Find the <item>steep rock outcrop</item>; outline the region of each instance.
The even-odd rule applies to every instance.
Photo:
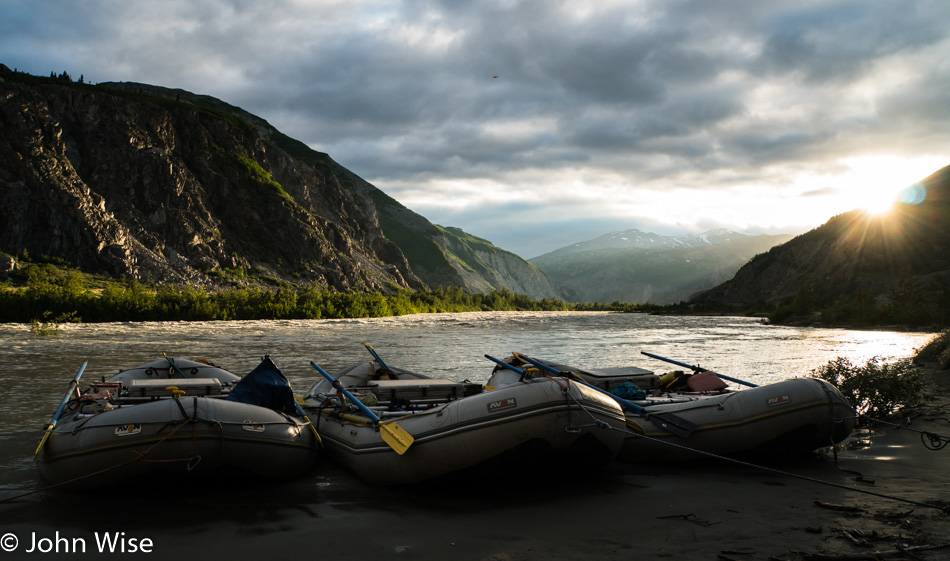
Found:
[[[60,257],[88,271],[166,282],[212,283],[228,270],[253,269],[287,280],[315,282],[339,289],[380,289],[423,286],[397,247],[383,236],[372,205],[350,183],[350,175],[331,159],[284,137],[258,118],[253,125],[223,104],[201,103],[202,97],[140,84],[89,86],[4,72],[0,82],[0,251]]]
[[[495,246],[488,241],[468,234],[457,228],[436,226],[423,219],[381,191],[367,189],[368,185],[362,188],[365,194],[373,200],[378,211],[379,220],[385,235],[400,247],[408,259],[413,271],[431,287],[446,286],[463,286],[473,291],[485,293],[503,289],[537,298],[557,298],[559,294],[551,282],[542,271],[520,257]]]

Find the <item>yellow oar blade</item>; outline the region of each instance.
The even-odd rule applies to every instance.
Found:
[[[50,435],[52,430],[47,430],[44,435],[39,444],[35,452],[34,457],[34,461],[35,461]]]
[[[380,424],[379,427],[383,441],[389,445],[397,454],[401,455],[405,453],[415,440],[405,429],[394,423]]]

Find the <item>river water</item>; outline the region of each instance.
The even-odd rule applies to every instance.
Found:
[[[90,324],[64,327],[57,336],[32,336],[27,325],[0,325],[0,382],[5,393],[0,412],[0,547],[9,559],[21,559],[38,550],[93,559],[116,556],[97,548],[102,533],[150,543],[147,559],[180,561],[185,558],[232,561],[269,558],[372,559],[485,559],[513,547],[527,556],[497,557],[574,559],[599,546],[595,559],[630,559],[631,551],[617,546],[617,540],[639,544],[637,525],[661,539],[660,551],[690,549],[696,535],[681,537],[678,522],[656,519],[657,513],[716,512],[733,516],[741,507],[712,508],[735,494],[754,493],[757,505],[782,505],[789,499],[779,481],[763,481],[756,472],[725,465],[654,467],[614,463],[590,477],[542,466],[531,473],[477,472],[453,487],[440,482],[406,488],[373,488],[321,457],[311,474],[291,481],[257,481],[247,478],[183,478],[159,474],[120,482],[95,492],[43,491],[32,458],[43,429],[83,360],[88,361],[84,382],[168,356],[192,359],[202,357],[243,376],[257,365],[261,356],[269,353],[301,394],[318,378],[308,364],[311,359],[330,371],[371,358],[360,342],[370,342],[388,364],[456,380],[487,381],[492,365],[483,355],[503,357],[514,350],[572,365],[587,367],[636,365],[663,373],[675,367],[639,354],[644,350],[760,384],[803,375],[841,355],[861,364],[871,357],[906,358],[933,337],[929,334],[769,326],[748,318],[721,317],[703,318],[600,313],[497,313],[489,312],[356,320]],[[794,466],[811,478],[840,478],[826,460]],[[717,480],[723,491],[705,499],[704,473]],[[712,539],[707,549],[713,552],[737,547],[732,538]],[[764,518],[754,516],[735,522],[743,528]],[[570,511],[590,517],[582,521],[561,515]],[[774,510],[779,517],[795,512],[787,506]],[[552,536],[568,536],[552,550]],[[628,518],[644,506],[651,514]],[[786,550],[794,544],[776,542],[777,551]]]
[[[493,365],[483,355],[506,357],[511,350],[580,367],[635,365],[662,373],[677,367],[639,354],[645,351],[703,367],[758,384],[807,375],[814,369],[841,355],[861,364],[875,356],[891,359],[907,358],[932,338],[933,334],[772,326],[748,317],[670,317],[639,314],[555,312],[488,312],[452,314],[425,314],[381,319],[282,321],[118,323],[67,325],[55,336],[33,336],[23,324],[0,324],[0,381],[7,394],[0,415],[0,494],[12,495],[39,486],[31,456],[46,424],[82,361],[89,361],[82,379],[91,380],[161,358],[162,354],[189,359],[204,357],[237,374],[246,374],[268,353],[292,383],[296,393],[303,393],[319,377],[309,364],[312,359],[330,372],[371,358],[360,342],[371,343],[387,364],[426,373],[434,377],[485,382]]]

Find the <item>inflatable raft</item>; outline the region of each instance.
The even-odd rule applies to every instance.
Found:
[[[317,449],[315,433],[297,407],[289,384],[271,360],[266,356],[261,364],[243,379],[214,365],[184,360],[164,359],[122,372],[106,380],[91,383],[83,393],[78,391],[78,375],[51,422],[37,451],[37,459],[41,477],[53,484],[68,484],[75,487],[93,487],[160,470],[181,474],[202,473],[221,469],[240,470],[271,478],[284,478],[302,475],[314,465]]]
[[[855,427],[855,413],[851,405],[831,384],[819,379],[798,378],[761,386],[741,382],[755,387],[732,392],[716,373],[702,369],[694,375],[678,371],[659,376],[649,370],[633,367],[583,370],[551,362],[543,362],[516,354],[503,362],[510,367],[497,366],[492,376],[516,376],[518,368],[538,367],[560,373],[614,397],[624,407],[628,435],[618,456],[618,461],[629,462],[693,460],[711,455],[746,456],[796,455],[833,445],[847,438]]]
[[[314,419],[328,456],[373,484],[408,484],[448,474],[489,461],[529,464],[525,467],[552,469],[552,462],[567,461],[572,468],[600,466],[613,460],[623,444],[624,413],[613,400],[565,379],[541,378],[517,381],[485,391],[482,385],[435,379],[373,361],[357,364],[327,376],[336,381],[322,380],[312,387],[303,401],[318,411]],[[391,443],[386,440],[395,430],[406,439]],[[347,392],[361,403],[357,406],[346,397]]]
[[[627,425],[633,434],[626,439],[618,459],[625,462],[690,460],[712,454],[730,456],[740,455],[779,456],[802,454],[840,442],[849,436],[854,427],[855,414],[853,408],[833,386],[823,380],[808,378],[797,378],[744,390],[703,397],[695,397],[687,402],[656,404],[643,401],[644,411],[642,415],[627,415]],[[671,414],[695,426],[691,434],[685,437],[674,434],[649,421],[650,415]]]

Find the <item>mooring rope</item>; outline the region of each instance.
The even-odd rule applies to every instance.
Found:
[[[938,451],[946,447],[950,442],[950,437],[928,431],[924,431],[916,429],[903,425],[869,417],[865,415],[858,415],[858,419],[872,423],[884,424],[902,430],[907,430],[919,433],[924,447],[930,450]]]
[[[736,459],[688,447],[658,439],[631,431],[624,431],[631,435],[657,442],[688,451],[698,453],[706,456],[744,466],[811,482],[892,500],[935,509],[950,513],[950,505],[942,506],[913,500],[836,483],[755,464]]]
[[[642,434],[631,430],[614,427],[602,421],[597,420],[579,401],[570,396],[578,406],[595,420],[595,425],[604,429],[621,431],[627,435],[642,438],[686,451],[703,455],[712,458],[751,468],[801,480],[886,499],[939,510],[950,514],[950,504],[943,506],[913,500],[832,482],[764,466],[693,448]]]
[[[570,380],[566,379],[567,386],[562,385],[558,378],[546,376],[556,381],[561,388],[566,397],[568,405],[568,411],[570,414],[570,402],[572,401],[585,413],[590,417],[593,422],[585,425],[570,425],[565,428],[566,432],[579,433],[581,429],[595,426],[602,429],[606,429],[621,430],[613,427],[606,422],[597,418],[581,403],[574,397],[570,390]]]
[[[0,499],[0,503],[3,503],[71,484],[88,478],[97,476],[136,462],[143,461],[150,462],[193,461],[194,457],[172,460],[145,460],[146,456],[155,448],[166,441],[170,438],[183,427],[187,425],[193,425],[196,421],[189,419],[185,419],[174,429],[143,452],[132,450],[135,457],[124,462],[90,473],[65,481],[38,489],[16,495]]]

